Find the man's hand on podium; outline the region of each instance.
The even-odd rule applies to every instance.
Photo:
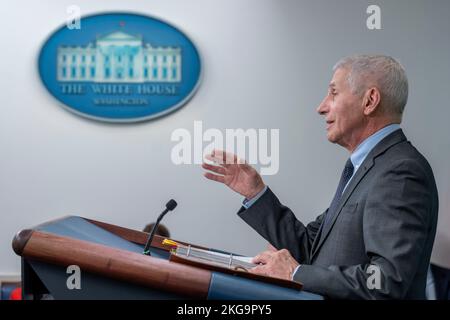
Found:
[[[201,167],[212,172],[203,173],[205,177],[211,180],[219,182],[224,184],[234,191],[242,195],[249,200],[256,196],[260,192],[264,189],[265,185],[259,173],[251,166],[244,161],[236,157],[236,155],[219,150],[213,150],[210,155],[206,155],[206,159],[215,163],[213,164],[203,163]]]
[[[293,273],[299,264],[292,256],[288,250],[284,249],[276,251],[270,249],[261,253],[253,258],[252,263],[261,264],[249,270],[249,272],[256,274],[289,280],[292,280]]]

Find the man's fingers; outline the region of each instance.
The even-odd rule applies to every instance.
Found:
[[[222,183],[225,183],[225,179],[224,176],[216,175],[209,172],[207,172],[203,175],[208,179]]]
[[[230,166],[230,164],[225,164],[222,158],[223,157],[218,157],[210,155],[206,155],[205,157],[206,159],[211,161],[221,166],[226,168]]]
[[[270,256],[270,252],[268,251],[264,251],[256,256],[252,259],[252,263],[257,264],[266,264],[268,261]]]
[[[206,154],[205,157],[207,159],[211,161],[216,162],[215,160],[216,158],[214,156],[210,154]]]
[[[226,171],[223,167],[214,165],[206,164],[208,163],[203,163],[202,166],[204,169],[209,170],[218,174],[223,175],[227,172]]]
[[[257,266],[255,267],[254,267],[250,269],[248,269],[248,272],[251,273],[261,275],[267,275],[267,272],[265,267],[263,266]]]
[[[224,166],[229,165],[240,163],[236,155],[232,153],[226,152],[222,150],[215,150],[217,149],[213,150],[211,154],[211,158],[206,157],[208,158],[208,159],[216,162]]]

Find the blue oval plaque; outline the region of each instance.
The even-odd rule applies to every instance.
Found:
[[[110,13],[89,16],[81,18],[81,29],[69,29],[66,25],[53,33],[45,43],[40,52],[38,64],[40,76],[47,90],[69,110],[83,116],[98,120],[113,122],[137,122],[161,116],[177,109],[189,100],[195,92],[199,84],[201,72],[201,63],[199,53],[191,40],[178,29],[165,22],[148,16],[126,13]]]

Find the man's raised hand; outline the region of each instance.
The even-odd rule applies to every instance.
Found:
[[[205,177],[211,180],[219,182],[224,184],[234,191],[242,195],[248,199],[251,199],[264,189],[265,185],[259,173],[252,167],[240,159],[238,159],[236,155],[219,150],[213,150],[210,155],[206,155],[206,159],[211,160],[214,164],[203,163],[202,167],[209,171],[204,173]]]

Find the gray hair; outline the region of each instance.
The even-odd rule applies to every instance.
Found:
[[[346,57],[337,62],[332,71],[342,68],[349,70],[348,81],[353,94],[362,94],[364,90],[368,89],[370,86],[375,85],[380,90],[382,102],[382,107],[390,114],[401,116],[407,103],[408,93],[408,81],[404,67],[398,61],[392,57],[383,55],[357,55]]]

